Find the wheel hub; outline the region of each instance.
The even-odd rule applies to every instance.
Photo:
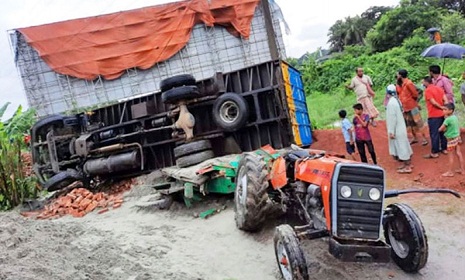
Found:
[[[397,239],[400,237],[395,237],[399,235],[397,234],[393,234],[393,229],[389,227],[388,234],[391,244],[390,244],[396,255],[403,259],[407,257],[409,253],[410,249],[409,245],[403,240]]]
[[[226,123],[232,123],[236,121],[239,117],[240,115],[240,111],[238,106],[235,102],[231,101],[225,101],[221,106],[219,110],[221,120]]]
[[[285,280],[292,280],[293,278],[290,265],[288,261],[288,255],[281,240],[279,240],[276,245],[277,247],[278,255],[280,259],[279,264],[282,275]]]

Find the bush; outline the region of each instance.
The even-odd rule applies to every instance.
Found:
[[[34,122],[34,110],[29,110],[23,113],[20,105],[12,118],[6,122],[2,122],[1,119],[9,104],[9,102],[0,108],[0,210],[8,210],[20,204],[26,199],[35,197],[37,193],[36,182],[36,178],[32,176],[28,176],[23,171],[25,168],[22,155],[26,147],[24,140],[24,133],[27,133]]]

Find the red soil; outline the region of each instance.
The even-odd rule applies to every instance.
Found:
[[[388,144],[388,140],[385,122],[379,121],[377,127],[370,127],[370,132],[372,136],[375,149],[377,156],[378,165],[386,170],[387,184],[389,188],[402,189],[411,187],[416,188],[422,187],[431,188],[448,188],[456,190],[462,193],[465,192],[465,175],[457,174],[453,177],[443,177],[440,175],[448,170],[448,156],[442,154],[436,159],[424,159],[422,155],[429,154],[432,145],[423,146],[419,143],[413,144],[412,147],[414,153],[412,158],[413,170],[412,174],[399,174],[396,170],[400,164],[389,155]],[[312,149],[318,149],[330,151],[343,154],[346,154],[344,140],[340,129],[333,129],[331,130],[319,130],[315,131],[315,136],[318,140],[312,145]],[[464,156],[465,154],[465,144],[461,144],[461,149]],[[370,161],[370,157],[367,151],[368,160]],[[456,164],[458,169],[458,163],[456,159]]]

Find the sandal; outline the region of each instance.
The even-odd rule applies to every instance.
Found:
[[[424,157],[422,158],[428,159],[432,159],[440,157],[438,156],[440,155],[427,154],[422,156]]]
[[[419,142],[417,141],[419,140],[413,139],[415,140],[411,140],[410,143],[411,145]]]
[[[453,177],[454,175],[454,173],[450,172],[446,172],[444,173],[440,176],[447,177]]]
[[[397,170],[397,173],[404,174],[409,174],[413,171],[412,170],[411,168],[405,168]]]
[[[427,140],[423,140],[422,142],[422,146],[424,146],[428,145],[428,141]]]

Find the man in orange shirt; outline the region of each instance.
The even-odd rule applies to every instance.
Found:
[[[447,154],[447,141],[444,135],[444,132],[439,132],[439,128],[440,128],[444,121],[444,104],[447,103],[447,98],[443,89],[433,84],[433,79],[429,76],[425,76],[422,82],[425,88],[425,93],[424,91],[426,105],[428,114],[428,123],[431,142],[431,153],[423,156],[426,158],[437,158],[440,152]]]
[[[413,83],[408,77],[408,72],[404,69],[400,69],[397,74],[397,85],[396,89],[403,108],[403,112],[407,127],[411,128],[413,138],[410,142],[410,144],[418,143],[417,135],[418,131],[422,136],[423,138],[422,145],[426,146],[428,143],[424,130],[425,126],[420,114],[418,103],[417,101],[418,97],[418,92],[415,85]]]

